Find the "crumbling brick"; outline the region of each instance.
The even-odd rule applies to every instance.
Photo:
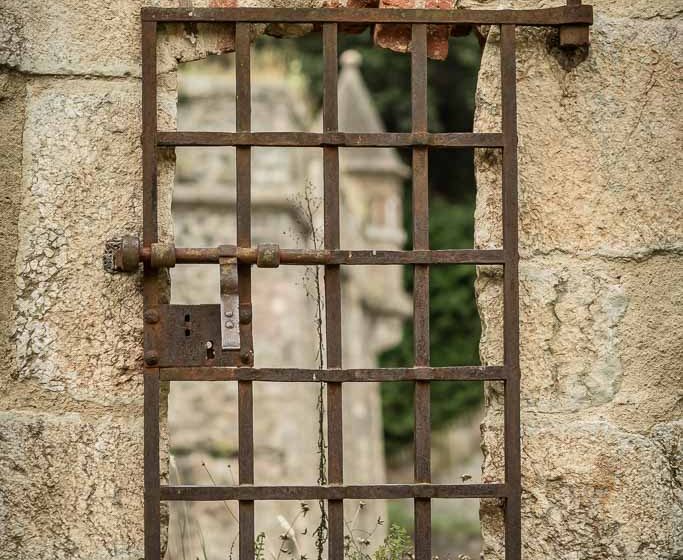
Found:
[[[411,29],[409,25],[389,25],[381,24],[376,26],[373,39],[378,46],[400,52],[406,52],[410,51]],[[443,60],[448,56],[448,40],[451,30],[451,26],[443,25],[430,25],[428,29],[428,56],[433,59]],[[379,7],[387,9],[404,9],[417,8],[440,9],[453,9],[453,0],[380,0]]]

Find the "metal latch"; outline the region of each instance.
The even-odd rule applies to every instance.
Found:
[[[230,245],[223,245],[212,248],[177,248],[172,243],[153,243],[145,248],[137,237],[130,235],[125,235],[120,238],[109,240],[105,246],[104,267],[110,273],[139,271],[139,263],[145,263],[152,269],[166,269],[174,267],[178,264],[218,263],[220,271],[220,319],[221,349],[226,350],[243,350],[241,346],[240,325],[251,323],[251,308],[248,304],[240,311],[239,298],[238,263],[242,265],[255,265],[261,268],[278,268],[281,261],[281,250],[277,244],[262,243],[255,248],[243,248]],[[306,255],[297,251],[290,251],[289,259],[296,262]],[[325,256],[316,253],[314,256],[319,260]]]
[[[220,298],[221,330],[222,348],[228,350],[233,350],[240,349],[239,304],[238,273],[237,259],[234,257],[219,257],[220,277]]]

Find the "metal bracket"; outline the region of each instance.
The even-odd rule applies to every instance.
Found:
[[[228,350],[240,350],[239,303],[238,276],[237,258],[232,257],[219,257],[220,277],[220,298],[221,332],[222,348]]]

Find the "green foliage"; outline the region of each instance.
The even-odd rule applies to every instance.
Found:
[[[472,265],[432,266],[430,273],[430,342],[431,364],[436,367],[479,364],[478,345],[480,334],[480,323],[474,296],[475,269]],[[386,450],[390,456],[413,441],[413,385],[409,383],[386,383],[381,386]],[[432,247],[457,249],[471,246],[473,223],[473,211],[470,206],[453,204],[440,199],[438,204],[433,204],[430,219],[430,234]],[[433,382],[432,387],[431,409],[432,427],[437,429],[446,425],[459,414],[471,410],[480,404],[483,396],[481,383],[472,382]],[[406,367],[413,363],[413,334],[412,323],[405,326],[400,345],[382,354],[381,365],[385,367]],[[412,289],[412,277],[409,269],[406,274],[406,284]]]
[[[403,560],[411,557],[413,550],[413,543],[406,529],[398,525],[392,524],[389,528],[387,536],[383,544],[378,548],[374,554],[374,560]]]
[[[474,266],[432,266],[430,278],[431,363],[436,367],[479,364],[478,347],[480,323],[475,304],[473,286],[475,275]],[[430,219],[430,244],[432,249],[449,249],[473,247],[474,177],[472,150],[432,150],[429,155]],[[481,52],[477,38],[472,36],[450,39],[448,59],[444,61],[428,61],[429,130],[435,132],[464,132],[472,130],[476,84]],[[411,127],[410,84],[410,56],[375,47],[367,31],[357,35],[344,34],[339,36],[339,52],[353,48],[362,54],[361,72],[388,131],[409,131]],[[409,383],[386,383],[381,387],[386,449],[389,456],[412,442],[413,435],[413,386]],[[293,40],[278,40],[270,45],[282,52],[292,66],[297,65],[308,82],[310,99],[319,104],[322,98],[322,50],[320,33]],[[483,396],[481,383],[435,382],[432,386],[432,426],[437,430],[456,416],[479,405]],[[401,343],[381,356],[380,364],[385,367],[413,365],[412,323],[406,322]],[[411,232],[410,185],[408,181],[405,186],[405,205],[404,220],[407,232]],[[412,291],[412,272],[406,269],[406,287]],[[400,153],[406,163],[410,163],[410,149]]]

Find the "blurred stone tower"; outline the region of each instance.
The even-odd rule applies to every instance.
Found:
[[[182,483],[231,484],[237,476],[237,393],[235,383],[173,383],[169,400],[169,428],[172,459],[171,477]],[[275,242],[284,247],[313,246],[313,229],[320,230],[321,211],[314,213],[313,224],[302,211],[309,200],[314,209],[319,206],[322,189],[322,149],[253,148],[252,153],[252,227],[254,243]],[[255,483],[260,484],[315,484],[318,476],[318,386],[313,384],[255,384],[254,395]],[[255,366],[316,367],[319,348],[316,327],[315,271],[294,267],[253,271]],[[392,149],[355,148],[341,151],[342,248],[400,249],[406,237],[402,225],[402,182],[408,171]],[[177,149],[177,167],[173,206],[176,240],[178,246],[212,246],[235,241],[235,169],[233,148]],[[378,354],[399,341],[403,319],[411,312],[399,267],[346,267],[343,279],[343,338],[345,367],[376,367]],[[189,64],[179,74],[178,129],[235,131],[235,106],[234,73],[228,57]],[[385,481],[381,411],[378,384],[347,384],[344,388],[345,480],[351,483],[381,483]],[[321,130],[321,118],[311,119],[312,111],[280,63],[274,63],[273,53],[260,53],[253,70],[252,115],[254,130],[284,131]],[[190,503],[172,505],[168,558],[181,558],[204,545],[209,557],[227,557],[236,537],[236,504]],[[341,131],[378,132],[384,129],[359,72],[360,54],[349,50],[342,55],[339,82],[339,122]],[[174,268],[172,278],[173,303],[218,303],[218,267]],[[281,536],[300,510],[299,503],[277,502],[256,505],[256,532],[266,532],[266,549],[278,551]],[[311,503],[310,513],[295,522],[298,532],[309,531],[291,545],[310,552],[317,523],[317,504]],[[386,503],[376,502],[365,505],[357,521],[358,528],[373,528],[378,517],[386,518]],[[357,504],[347,504],[349,517],[354,516]],[[385,534],[381,526],[374,535],[379,542]]]

